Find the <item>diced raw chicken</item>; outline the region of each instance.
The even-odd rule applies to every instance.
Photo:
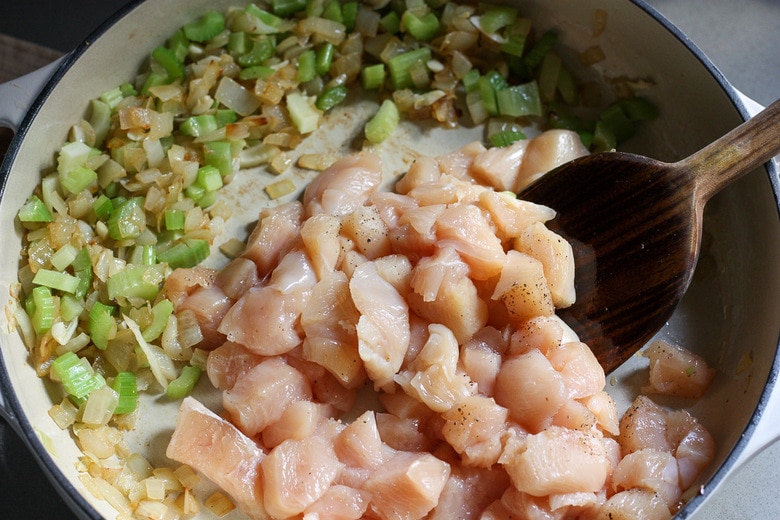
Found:
[[[339,460],[352,467],[372,470],[377,468],[385,462],[387,454],[383,447],[378,428],[374,411],[366,411],[346,427],[334,440],[334,448]]]
[[[562,520],[568,517],[569,507],[564,506],[554,509],[551,502],[564,494],[555,494],[548,497],[537,497],[518,490],[514,486],[509,486],[500,498],[500,503],[508,515],[502,518],[518,518],[536,520]],[[585,493],[569,493],[568,495],[585,495]],[[592,499],[594,493],[588,493]],[[493,511],[497,512],[501,509],[494,509]]]
[[[411,165],[408,171],[395,185],[395,191],[400,194],[406,194],[414,188],[422,184],[433,183],[438,183],[441,173],[437,159],[430,157],[420,157]]]
[[[377,469],[366,482],[363,489],[373,494],[370,509],[380,520],[413,520],[425,517],[436,505],[450,475],[450,466],[429,453],[398,452]]]
[[[272,272],[268,284],[284,294],[300,294],[306,291],[310,291],[317,282],[317,278],[306,254],[304,251],[296,249],[289,252],[282,257],[277,265]]]
[[[594,430],[598,424],[595,416],[583,403],[570,399],[565,401],[561,407],[552,418],[552,424],[556,426],[585,431]]]
[[[263,493],[266,510],[274,517],[284,519],[300,514],[322,497],[334,482],[344,466],[336,456],[331,443],[322,435],[315,435],[299,440],[286,440],[271,450],[261,463],[263,474]]]
[[[606,391],[602,390],[579,401],[584,404],[594,415],[600,428],[611,435],[619,435],[619,421],[616,404],[609,394]]]
[[[370,498],[370,494],[364,491],[350,487],[336,484],[328,488],[323,495],[306,509],[303,516],[303,520],[356,520],[361,519],[369,504]]]
[[[506,261],[501,270],[492,298],[503,301],[514,323],[520,323],[538,316],[552,316],[555,310],[549,286],[543,272],[543,266],[540,261],[526,254],[511,249],[505,256]]]
[[[479,331],[467,342],[461,347],[460,356],[460,362],[465,372],[476,385],[480,394],[492,397],[496,378],[502,362],[502,352],[507,348],[501,332],[491,327],[485,327]]]
[[[429,302],[424,302],[424,297],[416,292],[408,293],[407,300],[411,309],[419,316],[429,322],[442,324],[452,331],[459,343],[465,342],[486,325],[488,318],[488,307],[484,300],[480,297],[476,286],[470,278],[465,277],[458,279],[447,278],[443,279],[438,289],[436,298]],[[428,290],[429,285],[426,280],[422,280],[426,273],[421,273],[417,281],[424,290]],[[428,266],[427,273],[435,277],[439,274],[432,266]]]
[[[467,276],[469,267],[460,257],[454,248],[450,247],[440,248],[433,256],[422,258],[413,269],[410,283],[414,292],[421,296],[423,302],[431,302],[437,299],[442,291],[442,287],[454,283]]]
[[[218,330],[226,335],[229,341],[240,343],[256,354],[267,356],[285,354],[300,344],[303,340],[299,324],[302,311],[306,306],[308,292],[304,291],[285,293],[273,286],[253,287],[228,310],[221,323]]]
[[[304,309],[301,316],[301,326],[305,335],[302,353],[303,358],[316,363],[327,369],[346,387],[355,388],[363,383],[366,375],[358,351],[357,324],[360,316],[352,301],[348,281],[345,274],[340,271],[334,271],[322,278],[313,289],[308,304]]]
[[[577,133],[572,131],[555,129],[546,131],[532,139],[529,143],[524,156],[514,191],[519,191],[541,175],[567,162],[588,154]]]
[[[376,259],[391,253],[391,245],[389,239],[389,231],[378,210],[374,205],[361,206],[342,218],[341,233],[352,240],[357,251],[370,260]]]
[[[259,282],[256,264],[247,258],[239,257],[232,260],[222,269],[218,273],[214,281],[230,299],[237,300],[247,292],[252,287],[258,284]]]
[[[527,437],[524,449],[512,450],[505,450],[499,461],[506,469],[515,487],[520,491],[536,496],[543,496],[561,493],[584,492],[598,492],[604,485],[611,467],[605,446],[601,441],[601,436],[593,432],[585,432],[552,426],[545,430]]]
[[[418,202],[411,197],[397,193],[380,191],[373,194],[370,199],[371,204],[377,208],[382,219],[389,229],[398,228],[401,217],[409,211],[419,207]]]
[[[568,398],[563,376],[553,368],[548,359],[537,350],[532,350],[528,353],[505,360],[498,374],[494,389],[495,401],[509,410],[510,416],[522,426],[533,432],[539,432],[550,423],[552,418]]]
[[[468,396],[473,394],[475,390],[473,385],[466,374],[458,370],[459,346],[454,334],[445,326],[433,323],[429,325],[429,337],[424,346],[409,368],[396,376],[395,380],[404,390],[408,394],[423,402],[432,410],[439,412],[445,412]]]
[[[540,316],[528,320],[519,325],[517,329],[511,334],[507,355],[517,355],[525,353],[535,348],[546,355],[550,350],[561,345],[564,340],[564,330],[561,320],[555,316]]]
[[[420,418],[404,418],[393,415],[389,413],[376,413],[376,422],[381,440],[387,445],[396,450],[421,452],[422,451],[430,451],[437,442],[431,438],[430,434]]]
[[[663,340],[656,340],[643,353],[650,361],[650,370],[649,385],[642,388],[642,393],[655,393],[697,399],[703,395],[717,372],[711,368],[703,358],[683,348]]]
[[[412,274],[412,265],[409,259],[405,255],[390,254],[372,261],[375,267],[379,276],[395,288],[402,297],[411,291],[410,283]]]
[[[425,206],[410,208],[403,213],[398,220],[398,224],[402,226],[408,224],[422,237],[426,240],[435,241],[435,226],[437,221],[446,209],[446,204],[436,204]]]
[[[471,175],[479,182],[490,186],[499,191],[515,191],[518,184],[518,177],[530,140],[522,139],[504,147],[495,147],[487,150],[476,157],[470,169]]]
[[[286,439],[301,440],[314,434],[318,426],[333,413],[333,409],[329,405],[307,401],[297,401],[289,404],[284,410],[280,418],[262,430],[262,437],[263,445],[267,448],[272,448],[280,444]]]
[[[466,145],[455,151],[437,157],[437,162],[442,173],[448,174],[460,179],[467,179],[471,177],[470,170],[474,161],[478,156],[487,151],[484,145],[477,140]]]
[[[411,197],[416,200],[420,206],[438,206],[455,204],[462,201],[461,197],[471,192],[471,186],[465,186],[460,182],[446,182],[453,177],[447,176],[443,176],[438,183],[430,183],[420,184],[414,187],[408,194]]]
[[[499,274],[503,268],[506,255],[499,239],[491,229],[489,220],[479,207],[472,205],[459,205],[448,207],[437,220],[436,231],[439,242],[439,247],[453,247],[471,268],[470,277],[479,280],[485,280]]]
[[[583,398],[595,394],[603,389],[605,385],[605,375],[602,367],[588,346],[580,342],[565,342],[548,350],[546,355],[552,365],[563,377],[565,385],[568,391],[568,397],[576,399]]]
[[[670,510],[676,510],[682,493],[679,484],[677,461],[671,453],[654,449],[642,449],[626,455],[617,465],[612,476],[612,485],[615,491],[636,488],[645,489],[656,493],[665,503]]]
[[[483,511],[494,501],[500,497],[509,484],[509,479],[505,472],[497,468],[491,470],[455,465],[451,467],[451,473],[435,509],[428,515],[428,520],[467,520],[478,519]]]
[[[285,409],[293,402],[311,400],[312,392],[309,383],[301,373],[278,357],[266,360],[254,367],[235,383],[232,389],[223,392],[223,405],[234,423],[247,435],[253,436],[261,432],[264,428],[280,419]]]
[[[232,300],[215,284],[205,287],[199,287],[180,303],[176,310],[180,312],[188,310],[193,312],[200,328],[203,338],[196,346],[205,350],[212,350],[225,342],[225,335],[218,331],[220,323],[233,304]]]
[[[663,499],[651,491],[639,489],[632,489],[615,494],[609,498],[599,511],[596,520],[669,520],[672,516]]]
[[[250,351],[242,345],[230,342],[227,342],[209,353],[207,360],[206,369],[207,375],[213,386],[221,390],[228,390],[232,388],[238,379],[261,362],[264,358]]]
[[[259,520],[268,518],[263,503],[262,479],[260,465],[266,453],[252,440],[227,421],[216,415],[192,397],[186,397],[181,404],[176,426],[165,454],[171,459],[190,466],[199,471],[229,494],[250,518]]]
[[[364,204],[372,193],[376,191],[382,180],[382,167],[380,158],[375,154],[361,153],[340,159],[316,177],[307,187],[304,193],[303,202],[308,216],[320,213],[325,213],[338,216],[348,215]]]
[[[506,421],[508,417],[507,409],[497,404],[492,398],[480,396],[468,396],[442,415],[446,422],[442,431],[445,439],[461,456],[465,465],[486,468],[490,468],[497,462],[502,450],[501,434],[506,428]]]
[[[701,425],[698,421],[685,410],[676,410],[669,413],[667,423],[668,434],[671,444],[675,447],[674,454],[677,461],[682,489],[686,489],[693,485],[704,470],[713,460],[715,453],[715,442],[708,430]]]
[[[490,190],[486,190],[480,194],[478,205],[489,213],[491,220],[496,227],[497,234],[503,242],[519,237],[526,228],[535,222],[543,223],[555,217],[555,211],[548,207],[519,199],[513,194],[505,192],[497,192]]]
[[[312,267],[320,280],[328,274],[333,272],[338,264],[342,251],[339,235],[341,226],[341,218],[326,214],[319,214],[309,218],[302,224],[300,232],[304,247],[308,256],[311,260]]]
[[[176,310],[186,299],[189,295],[199,288],[204,287],[208,287],[213,284],[218,272],[216,270],[200,266],[190,268],[180,268],[173,270],[166,280],[163,287],[163,292],[166,298],[173,304]]]
[[[541,262],[543,267],[545,278],[548,284],[553,303],[556,308],[567,308],[575,302],[576,296],[574,284],[575,268],[572,246],[559,235],[548,229],[540,222],[536,222],[525,228],[515,243],[515,249],[528,254]]]
[[[635,400],[623,416],[620,422],[620,429],[619,442],[625,455],[646,448],[652,448],[664,451],[671,451],[673,446],[667,435],[667,411],[662,408],[646,396],[640,395]]]
[[[294,245],[298,241],[303,214],[303,207],[299,201],[293,201],[271,208],[264,209],[260,214],[258,223],[248,238],[246,247],[242,256],[251,260],[257,265],[258,275],[261,279],[268,275],[278,262]]]
[[[380,388],[392,382],[393,377],[401,367],[410,339],[409,310],[406,302],[394,287],[380,276],[374,262],[365,262],[356,269],[349,283],[351,295],[355,305],[361,315],[358,322],[357,329],[359,354],[364,363],[366,371],[375,384],[375,388]]]

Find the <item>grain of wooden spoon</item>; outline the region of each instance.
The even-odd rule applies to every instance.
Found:
[[[577,302],[558,313],[591,348],[606,372],[612,371],[642,347],[668,320],[689,286],[699,253],[704,205],[720,189],[780,153],[780,103],[779,99],[754,117],[703,149],[678,162],[666,163],[633,154],[607,152],[589,155],[565,164],[542,177],[519,194],[520,198],[543,204],[556,210],[557,216],[547,225],[572,243],[575,258]]]

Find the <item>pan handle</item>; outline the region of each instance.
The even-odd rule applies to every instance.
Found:
[[[26,113],[39,93],[61,62],[62,57],[51,63],[16,79],[0,84],[0,126],[9,128],[16,131],[20,125]]]

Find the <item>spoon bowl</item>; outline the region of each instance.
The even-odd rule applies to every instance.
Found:
[[[689,157],[674,163],[667,163],[637,155],[615,152],[604,152],[582,157],[563,165],[543,176],[520,193],[520,198],[548,206],[556,210],[557,216],[547,225],[571,243],[574,253],[577,300],[574,304],[557,312],[590,347],[608,374],[640,349],[668,320],[689,286],[700,250],[703,206],[719,190],[780,152],[780,99],[751,119]]]

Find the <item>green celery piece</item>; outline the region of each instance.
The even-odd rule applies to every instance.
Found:
[[[165,47],[156,47],[152,53],[152,57],[166,72],[169,79],[174,80],[183,78],[185,74],[185,67],[183,61],[179,59],[173,51]]]
[[[599,122],[606,126],[615,137],[616,144],[619,144],[633,135],[635,128],[634,122],[628,117],[619,104],[613,104],[606,108],[599,116]]]
[[[479,89],[479,85],[480,73],[478,69],[472,68],[465,74],[461,80],[467,93],[473,92]]]
[[[102,93],[98,100],[102,102],[108,106],[112,110],[123,100],[125,96],[119,86]]]
[[[181,374],[177,378],[170,382],[166,390],[166,397],[173,399],[182,399],[191,393],[200,378],[201,370],[198,366],[188,365],[182,368]]]
[[[617,104],[623,111],[631,121],[636,122],[652,120],[658,117],[659,112],[657,107],[652,102],[645,98],[640,96],[634,96],[629,98],[623,99],[617,102]]]
[[[209,164],[198,169],[196,180],[196,184],[202,187],[207,192],[213,192],[219,189],[223,186],[222,176],[218,168]]]
[[[390,11],[380,19],[380,25],[387,33],[391,34],[395,34],[400,31],[401,23],[401,19],[398,14],[394,11]]]
[[[316,56],[315,65],[316,73],[321,76],[326,75],[330,69],[336,48],[331,42],[323,42],[317,46],[315,50]]]
[[[394,90],[400,90],[414,86],[409,72],[411,67],[415,62],[420,61],[426,63],[431,60],[431,49],[427,47],[420,47],[420,48],[397,55],[389,59],[387,64]]]
[[[88,248],[85,245],[79,252],[74,260],[72,264],[74,271],[91,270],[92,266]]]
[[[256,17],[259,21],[268,26],[274,28],[278,28],[283,25],[284,20],[282,18],[262,9],[255,4],[249,3],[245,9],[245,12]]]
[[[92,206],[95,214],[98,220],[105,222],[110,216],[113,210],[113,204],[110,198],[105,195],[101,193],[93,202]]]
[[[491,135],[489,139],[491,143],[494,147],[503,147],[508,146],[519,140],[526,139],[526,136],[521,132],[514,130],[503,130]]]
[[[489,115],[493,116],[497,116],[499,113],[496,88],[488,75],[485,75],[480,77],[477,83],[478,85],[478,90],[483,104]]]
[[[159,292],[161,284],[164,280],[163,267],[159,264],[150,266],[140,265],[130,265],[110,276],[107,282],[108,297],[112,300],[122,297],[127,298],[133,297],[140,298],[151,301],[155,299]]]
[[[521,58],[525,50],[528,36],[531,30],[531,20],[526,18],[517,18],[512,24],[505,28],[504,33],[505,42],[501,46],[502,52],[510,56],[517,58]]]
[[[160,73],[160,72],[153,71],[149,73],[142,87],[141,91],[143,95],[148,96],[150,95],[150,89],[157,86],[161,86],[170,84],[171,80],[167,74]]]
[[[119,87],[121,92],[124,97],[134,96],[138,94],[138,93],[134,86],[128,82],[124,82]]]
[[[196,204],[202,208],[206,208],[214,204],[217,200],[217,196],[218,192],[216,191],[206,191],[197,199]]]
[[[117,406],[113,413],[119,415],[130,413],[136,410],[138,399],[138,392],[136,375],[132,372],[124,371],[126,372],[119,372],[111,384],[112,389],[118,394],[119,398]]]
[[[324,90],[318,97],[316,103],[317,108],[325,112],[342,103],[346,98],[348,94],[348,87],[345,85],[335,85]]]
[[[401,17],[401,22],[411,36],[420,41],[428,41],[435,37],[439,30],[440,24],[438,16],[434,13],[430,11],[420,16],[411,10],[406,10]]]
[[[105,350],[108,345],[108,341],[116,335],[117,329],[116,321],[113,316],[114,307],[100,302],[94,302],[89,311],[89,332],[93,343],[99,350]]]
[[[173,231],[183,230],[185,226],[186,215],[184,210],[179,209],[172,209],[164,211],[164,215],[165,229]]]
[[[31,297],[32,309],[31,321],[36,334],[40,335],[51,329],[57,314],[57,307],[50,288],[43,286],[33,288]]]
[[[69,294],[65,294],[60,297],[60,316],[64,322],[69,322],[79,317],[84,310],[84,305],[82,301],[74,296]]]
[[[66,392],[70,395],[79,399],[86,397],[94,390],[104,385],[105,381],[102,377],[95,373],[94,370],[73,352],[66,352],[53,361],[50,369],[55,377],[60,380]]]
[[[110,237],[115,240],[121,240],[135,238],[139,236],[146,227],[146,218],[143,206],[143,197],[133,197],[122,202],[115,207],[108,220],[107,225]]]
[[[614,150],[617,145],[617,140],[611,128],[601,120],[596,122],[595,128],[590,146],[592,150],[597,152]]]
[[[166,299],[162,299],[152,307],[152,321],[146,329],[142,333],[143,338],[148,342],[151,342],[158,338],[163,332],[174,310],[172,302]]]
[[[68,293],[74,294],[79,284],[79,280],[76,276],[63,272],[45,269],[39,269],[33,278],[33,283],[37,285],[46,287]]]
[[[298,56],[298,73],[297,78],[300,83],[305,83],[317,78],[316,61],[316,54],[314,50],[310,49],[305,51]]]
[[[232,144],[226,141],[212,141],[204,144],[204,157],[206,165],[215,167],[223,177],[233,172],[233,163]]]
[[[188,54],[190,42],[185,34],[183,29],[179,28],[169,39],[167,45],[177,59],[183,62]]]
[[[384,64],[381,63],[372,65],[364,67],[361,71],[361,82],[364,89],[369,90],[373,90],[380,89],[384,84],[386,73]]]
[[[340,23],[343,23],[343,19],[342,8],[339,0],[326,0],[324,6],[322,14],[322,18]]]
[[[306,9],[306,0],[271,0],[271,6],[274,14],[281,17],[288,17],[294,14],[302,11]]]
[[[538,89],[537,83],[533,81],[525,84],[511,86],[497,92],[497,98],[499,113],[502,115],[514,117],[529,116],[540,116],[544,113]]]
[[[243,80],[256,79],[263,79],[269,77],[274,74],[274,69],[265,66],[259,65],[252,66],[242,69],[239,73],[239,79]]]
[[[18,215],[21,222],[53,222],[53,216],[44,203],[37,196],[33,195],[28,198],[26,203],[20,208]]]
[[[84,166],[79,166],[66,172],[60,172],[59,176],[60,184],[67,192],[75,194],[79,193],[86,188],[97,181],[98,175],[95,171]]]
[[[523,61],[526,67],[530,70],[535,70],[541,63],[545,55],[554,47],[558,40],[557,32],[549,31],[544,33],[523,58]]]
[[[238,56],[245,54],[251,50],[252,42],[248,33],[241,31],[237,32],[231,32],[228,38],[227,50],[231,55]]]
[[[191,199],[197,203],[206,193],[206,189],[197,184],[193,184],[184,189],[184,193],[186,197]]]
[[[190,40],[197,42],[205,42],[213,38],[222,32],[225,28],[225,18],[222,13],[215,11],[211,11],[206,13],[198,20],[184,24],[183,29],[184,35]]]
[[[494,34],[501,29],[514,23],[517,17],[517,8],[510,6],[496,6],[488,5],[480,16],[480,27],[486,34]]]
[[[226,126],[228,124],[233,123],[237,121],[238,117],[237,113],[233,110],[227,109],[218,109],[214,114],[219,128]]]
[[[50,261],[53,267],[59,271],[63,271],[72,264],[79,252],[80,251],[70,244],[64,244],[51,256]]]
[[[237,62],[243,67],[262,65],[265,61],[274,56],[276,49],[275,42],[273,38],[266,35],[259,35],[254,41],[251,49],[249,52],[238,57]]]
[[[98,99],[94,99],[90,101],[90,113],[89,122],[95,132],[95,146],[100,147],[103,143],[110,129],[112,109],[108,104]]]
[[[193,116],[189,117],[182,122],[179,129],[182,134],[194,137],[199,137],[215,131],[219,128],[217,121],[216,116],[212,114],[203,114],[201,115]]]
[[[193,267],[197,265],[208,257],[210,251],[208,241],[204,240],[190,239],[184,239],[166,250],[158,253],[158,261],[169,264],[168,265],[172,270],[180,267]]]
[[[384,100],[376,114],[367,122],[364,129],[367,140],[374,144],[381,143],[391,135],[399,123],[400,115],[397,107],[391,99]]]
[[[78,278],[79,282],[77,287],[73,294],[77,298],[81,298],[85,297],[92,285],[93,274],[91,269],[86,269],[84,270],[76,270],[74,275]]]
[[[538,86],[541,100],[546,103],[553,101],[555,97],[562,67],[562,60],[555,52],[551,51],[545,54],[538,72]]]
[[[359,8],[358,2],[354,1],[347,1],[342,6],[342,22],[345,26],[347,32],[351,32],[355,30],[356,26],[357,15]]]

